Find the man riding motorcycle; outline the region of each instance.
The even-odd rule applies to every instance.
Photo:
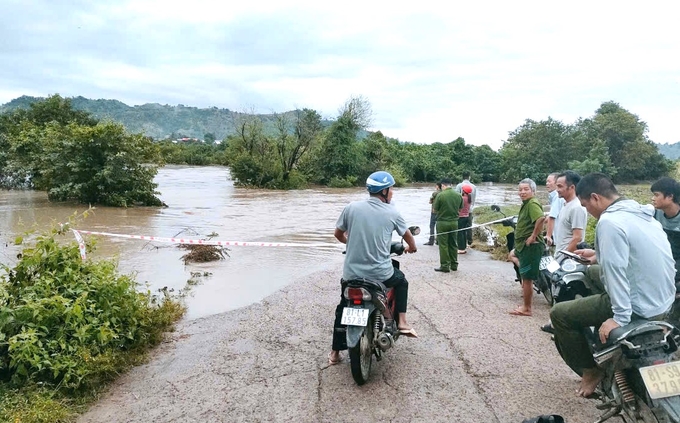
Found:
[[[382,282],[385,286],[394,288],[396,299],[397,324],[401,335],[409,337],[417,337],[416,333],[406,320],[406,308],[408,296],[408,283],[403,273],[392,265],[390,254],[390,246],[392,239],[392,232],[396,231],[407,242],[404,253],[416,253],[417,247],[414,238],[401,215],[391,203],[395,181],[392,175],[384,171],[371,173],[366,182],[366,186],[370,196],[367,200],[355,201],[346,206],[337,221],[334,235],[338,241],[347,245],[343,271],[343,281],[362,279]],[[346,342],[346,328],[341,324],[342,312],[346,302],[341,293],[340,304],[336,308],[332,349],[328,357],[330,365],[341,362],[339,351],[347,349]]]
[[[675,268],[670,246],[660,224],[653,218],[654,212],[650,206],[642,206],[634,201],[620,197],[614,185],[605,174],[593,173],[583,177],[576,187],[576,194],[587,211],[599,221],[596,227],[595,250],[577,250],[576,253],[601,266],[601,278],[607,292],[556,304],[552,309],[550,315],[554,329],[555,340],[564,361],[576,372],[583,375],[578,395],[586,397],[593,393],[604,376],[602,370],[596,366],[583,329],[590,326],[599,327],[599,336],[602,343],[606,342],[611,331],[639,319],[662,320],[671,308],[675,294],[674,276]]]

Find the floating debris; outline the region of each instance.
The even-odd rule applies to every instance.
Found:
[[[181,257],[185,264],[194,263],[199,263],[222,260],[229,256],[228,251],[230,250],[225,247],[210,245],[184,244],[180,244],[178,248],[188,250],[188,252]]]

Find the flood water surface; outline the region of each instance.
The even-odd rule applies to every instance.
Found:
[[[174,245],[119,238],[98,237],[96,258],[117,258],[121,273],[136,273],[136,281],[147,284],[152,291],[165,287],[176,291],[184,288],[192,272],[211,273],[192,288],[187,298],[187,318],[192,319],[230,310],[256,302],[300,277],[335,265],[343,260],[342,247],[333,236],[336,221],[344,206],[351,201],[367,198],[364,188],[334,189],[321,188],[292,191],[254,190],[234,187],[226,167],[207,167],[167,166],[159,170],[156,180],[161,199],[170,207],[164,208],[117,208],[99,207],[86,219],[77,224],[78,229],[113,233],[162,237],[206,238],[209,234],[217,234],[214,239],[229,241],[303,243],[323,244],[316,247],[231,247],[225,260],[207,263],[185,265],[180,258],[185,252]],[[12,245],[14,238],[32,227],[47,228],[52,222],[65,222],[72,213],[86,211],[86,206],[48,202],[46,193],[30,191],[0,191],[0,235],[3,240],[2,262],[9,265],[15,261],[18,248]],[[428,201],[434,186],[422,184],[395,189],[393,201],[409,225],[419,225],[423,231],[416,241],[421,244],[427,240],[430,208]],[[477,205],[504,204],[519,204],[515,186],[503,184],[478,186]]]

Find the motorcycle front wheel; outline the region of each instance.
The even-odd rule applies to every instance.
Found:
[[[349,349],[349,355],[352,375],[355,381],[359,385],[364,385],[368,380],[372,362],[373,348],[371,324],[372,319],[369,319],[369,322],[365,328],[359,341],[355,347]]]
[[[538,280],[537,283],[539,288],[543,294],[548,304],[552,306],[554,303],[554,297],[552,293],[551,282],[546,276],[543,272],[539,272]]]

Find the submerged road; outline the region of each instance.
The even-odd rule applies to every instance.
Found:
[[[508,314],[522,299],[510,264],[491,260],[488,254],[474,251],[460,257],[459,271],[443,274],[432,271],[438,264],[437,247],[419,246],[419,252],[399,259],[410,284],[409,319],[418,332],[420,339],[401,338],[380,363],[374,361],[370,382],[360,387],[354,384],[345,352],[343,364],[328,366],[326,357],[330,347],[333,315],[339,296],[340,267],[303,278],[256,304],[230,312],[181,323],[171,339],[153,352],[150,362],[121,377],[95,406],[79,419],[80,423],[91,422],[393,422],[520,423],[525,418],[554,413],[562,415],[568,423],[594,422],[598,416],[594,401],[575,397],[578,379],[562,362],[548,334],[541,332],[538,327],[547,321],[549,308],[543,296],[534,296],[534,317],[516,317]],[[216,273],[213,278],[229,278]]]

